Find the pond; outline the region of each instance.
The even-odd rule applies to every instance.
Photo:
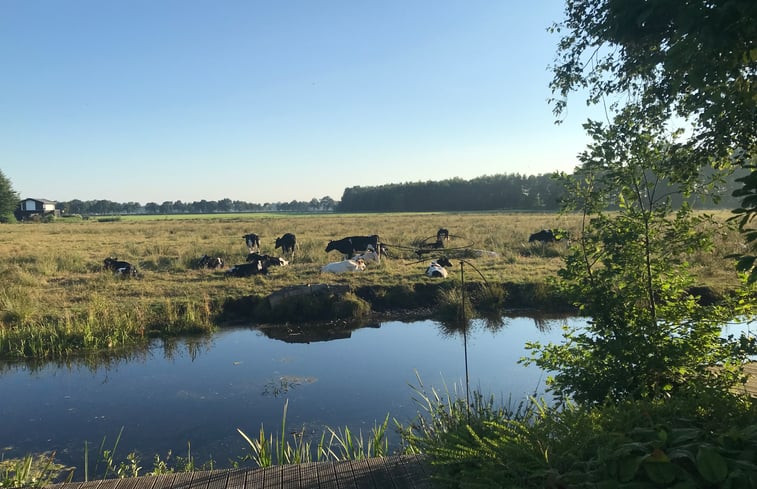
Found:
[[[157,453],[164,459],[169,450],[186,457],[188,444],[198,464],[211,458],[221,466],[244,454],[245,443],[236,428],[255,436],[262,423],[268,433],[280,430],[284,402],[288,400],[287,426],[320,435],[324,426],[344,427],[368,433],[375,423],[381,423],[387,415],[406,423],[418,412],[412,387],[421,379],[426,388],[456,389],[464,396],[465,365],[462,335],[437,322],[427,320],[410,322],[389,321],[353,330],[348,328],[312,329],[224,329],[207,339],[190,338],[171,343],[155,341],[147,351],[97,367],[82,364],[4,367],[0,377],[0,449],[6,449],[5,458],[55,449],[57,461],[82,467],[85,439],[93,451],[105,440],[105,448],[111,448],[123,426],[115,459],[122,460],[129,451],[136,450],[141,456],[145,470],[150,470],[152,457]],[[474,320],[467,339],[471,386],[506,402],[511,397],[515,402],[544,388],[545,374],[537,368],[519,365],[526,341],[560,341],[562,324],[584,324],[584,319],[544,320],[516,316],[493,326]],[[397,444],[398,434],[390,432],[390,442]]]

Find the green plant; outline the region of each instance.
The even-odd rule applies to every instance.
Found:
[[[43,487],[58,481],[71,482],[75,468],[67,467],[54,461],[55,452],[33,455],[29,454],[21,458],[4,459],[4,454],[0,455],[0,488]]]
[[[386,436],[389,414],[381,425],[374,425],[367,441],[360,430],[356,436],[348,427],[334,429],[329,427],[322,433],[316,446],[310,441],[305,438],[304,428],[291,434],[292,442],[286,439],[286,421],[288,406],[288,399],[284,404],[280,435],[266,434],[262,424],[256,438],[251,438],[241,428],[236,428],[247,444],[249,451],[241,460],[251,460],[260,467],[303,463],[315,461],[336,460],[356,460],[371,457],[380,457],[388,454],[388,441]],[[326,439],[326,431],[329,431],[329,440]]]
[[[599,403],[606,399],[619,400],[629,396],[637,398],[670,396],[696,383],[717,384],[726,390],[739,380],[738,370],[746,352],[734,356],[735,349],[719,339],[721,325],[734,316],[735,311],[720,304],[701,304],[690,291],[695,284],[688,256],[698,250],[711,249],[710,233],[705,232],[707,216],[695,215],[685,203],[673,210],[671,195],[687,195],[697,182],[669,169],[671,162],[684,157],[662,128],[640,127],[634,120],[618,120],[609,129],[595,122],[586,125],[595,142],[580,157],[584,165],[571,176],[562,176],[569,189],[565,209],[583,212],[582,231],[565,259],[565,265],[559,273],[561,288],[590,320],[586,329],[566,331],[563,345],[528,344],[532,356],[526,360],[556,374],[548,381],[549,387],[559,398],[572,398],[579,402]],[[613,212],[607,212],[608,205],[618,208]],[[709,367],[722,365],[716,373]]]

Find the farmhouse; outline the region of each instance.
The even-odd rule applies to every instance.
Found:
[[[45,216],[51,214],[57,217],[60,215],[60,211],[55,208],[57,202],[44,199],[38,199],[28,198],[21,201],[20,200],[17,218],[24,220],[29,219],[36,215],[41,216]]]

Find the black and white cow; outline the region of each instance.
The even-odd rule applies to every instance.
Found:
[[[449,241],[450,237],[449,231],[448,230],[444,228],[440,228],[437,232],[437,242]]]
[[[325,250],[327,252],[334,250],[336,250],[345,255],[345,258],[349,258],[355,254],[364,252],[370,249],[372,249],[380,254],[382,250],[381,246],[379,244],[379,235],[372,235],[370,236],[354,236],[343,238],[339,240],[330,240]]]
[[[446,278],[448,275],[448,271],[443,267],[451,267],[452,263],[445,257],[440,258],[432,261],[426,270],[425,274],[430,277],[435,278]]]
[[[286,233],[282,236],[276,238],[275,243],[275,249],[281,248],[283,253],[289,253],[292,258],[296,247],[297,240],[295,235],[291,233]]]
[[[198,260],[197,265],[200,268],[209,268],[213,269],[218,268],[223,268],[225,264],[222,258],[218,257],[214,257],[212,258],[205,254]]]
[[[260,254],[256,252],[253,252],[247,255],[246,261],[249,263],[254,262],[258,262],[262,263],[264,267],[277,266],[284,266],[288,265],[288,261],[282,258],[268,255],[264,254]]]
[[[250,252],[255,251],[260,251],[260,244],[259,235],[252,233],[250,233],[243,236],[243,238]]]
[[[137,276],[137,268],[128,262],[119,260],[114,257],[109,257],[104,260],[104,269],[113,271],[115,275],[116,274],[124,276]]]
[[[259,274],[265,275],[268,271],[266,266],[261,261],[257,261],[241,264],[236,264],[228,270],[227,270],[225,275],[237,277],[246,277]]]

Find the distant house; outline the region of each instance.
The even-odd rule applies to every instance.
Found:
[[[57,217],[60,217],[60,211],[55,208],[57,202],[44,199],[38,199],[28,198],[21,201],[20,200],[17,218],[24,220],[29,219],[36,215],[41,216],[45,216],[51,214]]]

